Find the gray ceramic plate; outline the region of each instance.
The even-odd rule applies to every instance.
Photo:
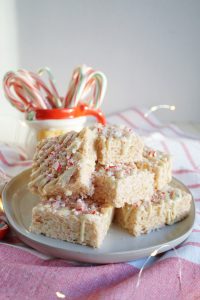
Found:
[[[182,221],[171,226],[167,226],[157,231],[136,238],[130,235],[125,231],[113,224],[110,229],[100,249],[96,249],[50,238],[41,235],[31,234],[28,230],[31,220],[31,214],[32,208],[38,203],[38,198],[30,193],[27,188],[27,184],[30,176],[30,170],[26,170],[11,180],[4,190],[3,193],[3,206],[10,225],[15,231],[18,236],[23,242],[45,254],[66,259],[90,263],[113,263],[129,261],[148,256],[154,251],[159,249],[158,253],[166,251],[176,246],[185,240],[192,231],[195,215],[195,209],[194,202],[192,202],[192,208],[188,217]],[[184,189],[189,192],[185,186],[177,180],[173,179],[174,183],[180,186]],[[161,246],[166,245],[165,248]]]

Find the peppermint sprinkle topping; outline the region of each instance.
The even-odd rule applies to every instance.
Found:
[[[87,200],[80,197],[81,198],[75,199],[69,198],[66,196],[56,195],[58,196],[48,198],[47,196],[43,202],[51,207],[56,211],[64,208],[68,208],[70,210],[75,214],[73,215],[86,214],[100,214],[100,206],[97,204],[92,202],[92,200],[88,199]]]

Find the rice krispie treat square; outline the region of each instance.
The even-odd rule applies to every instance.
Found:
[[[189,214],[191,207],[191,195],[182,190],[178,188],[168,185],[161,191],[157,191],[153,196],[150,202],[139,201],[139,202],[133,205],[126,205],[122,208],[116,209],[115,212],[115,221],[123,228],[128,230],[131,235],[138,236],[151,231],[162,227],[166,224],[171,225],[185,218]]]
[[[42,140],[38,145],[34,156],[29,188],[34,193],[36,193],[42,196],[47,195],[55,195],[59,194],[72,195],[89,195],[93,193],[93,186],[91,180],[91,176],[95,169],[96,154],[95,145],[95,133],[88,128],[85,128],[78,133],[73,131],[67,133],[63,135]]]
[[[96,170],[94,174],[94,183],[95,189],[93,197],[95,201],[103,203],[107,203],[115,207],[122,207],[125,203],[132,204],[142,199],[145,201],[149,201],[154,193],[154,174],[146,170],[138,170],[135,164],[119,164],[114,166],[104,166],[98,165]]]
[[[143,159],[140,161],[136,162],[137,167],[142,170],[146,169],[147,170],[154,173],[155,175],[155,189],[161,190],[159,189],[161,189],[172,180],[172,167],[171,156],[166,153],[156,150],[154,150],[150,148],[145,146],[143,152]]]
[[[44,200],[32,209],[32,223],[30,227],[30,232],[38,234],[43,234],[49,237],[83,245],[87,245],[93,247],[100,247],[101,244],[106,235],[112,221],[114,208],[110,206],[100,206],[96,204],[90,199],[84,200],[80,198],[72,202],[71,200],[67,201],[67,199],[57,195],[56,197]]]
[[[98,125],[93,128],[97,133],[97,139],[96,143],[98,163],[104,165],[108,165],[120,163],[131,163],[142,159],[143,147],[143,142],[140,137],[135,134],[130,128],[124,126],[110,125],[104,126]]]

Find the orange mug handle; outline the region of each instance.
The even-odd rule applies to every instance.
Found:
[[[97,120],[97,121],[103,125],[107,124],[106,123],[106,119],[101,110],[97,109],[93,109],[88,106],[84,104],[80,104],[79,107],[78,105],[75,111],[75,117],[86,116],[94,116]]]
[[[37,120],[57,119],[63,119],[80,117],[85,116],[94,116],[97,120],[97,121],[103,125],[107,124],[106,123],[106,119],[101,110],[97,109],[90,108],[88,105],[80,103],[78,107],[73,108],[53,109],[37,109],[35,112],[36,121]]]

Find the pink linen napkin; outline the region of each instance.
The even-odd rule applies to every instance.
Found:
[[[145,258],[127,263],[96,266],[69,262],[43,255],[20,242],[12,232],[0,244],[0,299],[94,299],[173,299],[198,299],[200,295],[200,286],[199,282],[200,274],[200,157],[200,140],[183,132],[172,125],[163,126],[154,116],[150,115],[148,119],[144,117],[145,110],[137,107],[109,116],[107,120],[111,123],[127,125],[143,136],[147,144],[160,150],[168,152],[173,155],[173,175],[189,187],[194,196],[197,214],[193,231],[187,240],[176,248],[161,255],[149,259]],[[15,175],[25,168],[29,167],[31,162],[26,160],[26,156],[22,150],[0,144],[0,169],[10,176]]]

